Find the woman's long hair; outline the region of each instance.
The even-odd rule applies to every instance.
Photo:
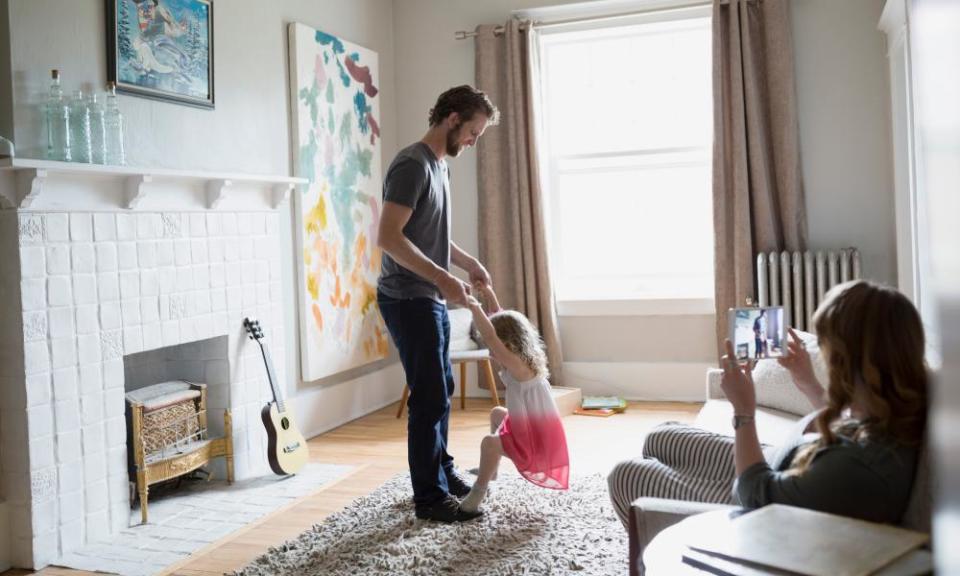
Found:
[[[514,310],[504,310],[492,314],[489,319],[498,337],[509,351],[521,358],[528,367],[539,377],[548,378],[549,374],[545,345],[537,330],[526,316]]]
[[[905,446],[919,446],[923,441],[928,405],[928,373],[924,359],[925,341],[923,326],[917,310],[905,296],[894,289],[866,281],[855,281],[836,286],[829,291],[813,318],[820,347],[826,359],[828,369],[827,404],[815,422],[821,436],[818,442],[801,450],[793,461],[791,472],[802,473],[809,465],[818,449],[835,443],[837,433],[853,439],[880,438]],[[865,415],[862,420],[842,419],[842,413],[854,403]]]

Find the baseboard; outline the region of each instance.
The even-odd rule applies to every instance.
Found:
[[[564,362],[564,385],[580,388],[584,396],[590,395],[619,396],[629,400],[650,401],[669,401],[700,402],[704,401],[705,372],[709,368],[714,367],[711,363],[703,362],[677,363],[671,362],[660,363],[650,362]]]
[[[565,362],[563,386],[573,388],[579,388],[582,395],[615,395],[631,400],[700,402],[704,400],[705,371],[715,365],[705,362]],[[399,363],[357,380],[298,394],[293,401],[302,433],[310,438],[393,404],[400,398],[405,377]],[[490,399],[490,390],[479,388],[475,366],[471,363],[468,369],[467,397]],[[455,370],[456,387],[453,402],[459,397],[459,370]]]
[[[401,397],[404,375],[401,365],[397,362],[383,369],[348,382],[302,391],[289,401],[294,408],[301,431],[307,439],[311,438],[381,409],[397,401]]]
[[[0,573],[1,573],[11,568],[10,555],[10,550],[9,546],[11,536],[9,528],[8,513],[8,507],[6,501],[0,501]]]

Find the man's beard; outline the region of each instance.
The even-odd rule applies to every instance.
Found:
[[[446,155],[457,158],[463,147],[457,144],[462,128],[462,124],[459,124],[457,127],[448,132],[446,142]]]

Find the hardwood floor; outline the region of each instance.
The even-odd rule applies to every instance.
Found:
[[[165,572],[165,576],[218,576],[241,567],[271,547],[296,536],[328,515],[343,508],[356,498],[369,493],[393,475],[407,470],[406,451],[406,418],[395,419],[396,405],[394,404],[309,440],[311,461],[356,465],[357,469],[346,477],[197,552]],[[571,415],[564,419],[573,473],[608,472],[617,461],[639,455],[643,435],[654,425],[669,420],[692,422],[699,408],[699,404],[657,402],[653,403],[631,403],[627,412],[607,418]],[[491,405],[489,399],[468,399],[466,411],[454,407],[451,418],[449,446],[460,468],[469,469],[479,464],[479,440],[488,429],[488,415]],[[38,572],[11,569],[0,576],[19,576],[29,574],[45,576],[97,576],[93,573],[50,567]]]

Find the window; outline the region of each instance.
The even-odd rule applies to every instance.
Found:
[[[656,19],[578,31],[542,32],[540,50],[544,148],[555,286],[563,314],[563,302],[655,299],[697,301],[702,312],[713,299],[713,234],[711,181],[712,129],[711,41],[709,8],[655,14]]]

